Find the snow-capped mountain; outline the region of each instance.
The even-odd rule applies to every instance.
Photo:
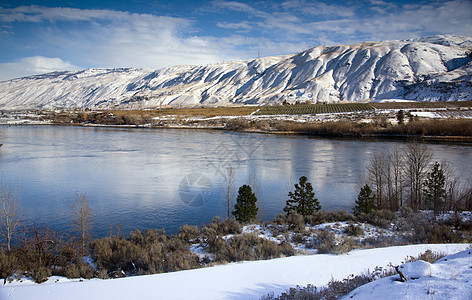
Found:
[[[472,100],[472,36],[442,36],[399,41],[369,42],[354,45],[320,46],[292,55],[269,57],[204,66],[175,66],[157,70],[141,69],[91,69],[75,72],[57,72],[0,82],[0,109],[37,108],[153,108],[169,105],[177,107],[200,105],[261,104],[301,101],[324,102],[353,102],[388,99],[402,99],[432,101],[455,100]]]

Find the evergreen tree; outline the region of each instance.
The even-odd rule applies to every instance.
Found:
[[[398,125],[399,124],[404,124],[404,120],[405,114],[403,110],[399,110],[397,114]]]
[[[445,201],[446,195],[445,180],[445,176],[443,171],[439,163],[436,161],[430,173],[428,173],[425,184],[425,195],[426,201],[429,207],[433,209],[435,216],[443,209]]]
[[[307,181],[307,177],[303,176],[299,178],[299,183],[295,185],[295,192],[289,192],[288,195],[289,199],[286,201],[286,205],[284,211],[288,214],[293,210],[300,214],[304,216],[311,215],[315,212],[320,211],[321,207],[318,199],[314,198],[315,194],[312,187],[311,183]]]
[[[258,210],[256,205],[257,199],[250,186],[248,185],[244,185],[239,188],[238,194],[234,208],[235,209],[232,213],[235,217],[237,221],[244,223],[252,221],[256,218]]]
[[[356,203],[355,208],[354,206],[353,211],[354,215],[358,216],[362,213],[368,213],[376,209],[375,200],[375,195],[373,195],[372,191],[369,185],[365,184],[361,189],[357,199],[355,203]]]

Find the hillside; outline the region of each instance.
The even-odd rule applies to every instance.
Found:
[[[155,108],[167,106],[182,107],[201,105],[264,104],[301,101],[326,102],[358,102],[370,100],[401,99],[424,101],[472,100],[472,36],[435,36],[428,38],[401,41],[367,42],[355,45],[319,46],[293,55],[270,57],[202,66],[174,66],[158,70],[140,69],[91,69],[75,72],[57,72],[0,82],[0,109],[18,109],[33,108],[50,109],[59,108],[126,109]]]

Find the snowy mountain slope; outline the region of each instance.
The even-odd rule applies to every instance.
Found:
[[[472,100],[472,36],[436,36],[413,40],[376,42],[366,42],[362,44],[312,48],[294,55],[271,57],[203,66],[175,66],[157,70],[135,69],[92,69],[75,72],[58,72],[0,82],[0,109],[31,108],[153,108],[169,105],[176,107],[199,105],[223,105],[255,103],[259,104],[302,101],[336,102],[341,101],[357,102],[366,100],[401,99],[429,101],[448,100]]]
[[[368,270],[372,271],[377,266],[385,268],[390,264],[397,265],[410,256],[416,256],[428,249],[449,254],[467,249],[470,245],[464,244],[431,244],[427,245],[414,245],[352,251],[347,254],[337,256],[330,254],[295,256],[270,260],[236,263],[205,268],[170,273],[104,280],[96,279],[89,280],[67,279],[60,277],[53,277],[43,284],[35,284],[30,281],[8,283],[0,287],[0,299],[146,299],[257,299],[271,292],[278,295],[292,287],[312,284],[319,287],[325,285],[332,279],[342,280],[353,274],[360,274]],[[467,267],[471,264],[469,260]]]

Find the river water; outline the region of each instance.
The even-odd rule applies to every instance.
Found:
[[[69,230],[72,218],[71,205],[77,193],[86,193],[89,202],[94,214],[94,234],[99,237],[107,235],[111,226],[121,225],[122,233],[126,235],[133,229],[164,228],[167,232],[175,233],[182,224],[200,225],[209,221],[215,216],[225,217],[227,213],[224,194],[226,170],[230,167],[234,170],[235,178],[233,186],[236,196],[238,187],[249,182],[256,187],[260,219],[267,220],[282,212],[288,192],[300,176],[307,176],[323,208],[329,210],[340,209],[351,210],[358,193],[366,163],[375,152],[383,152],[406,143],[399,141],[316,138],[304,136],[283,136],[207,130],[167,129],[151,129],[56,126],[20,126],[16,127],[0,126],[0,143],[5,144],[0,149],[0,174],[5,186],[17,188],[18,203],[26,223],[46,226],[59,231]],[[464,178],[471,178],[472,145],[462,144],[428,144],[434,154],[434,160],[447,161]]]

